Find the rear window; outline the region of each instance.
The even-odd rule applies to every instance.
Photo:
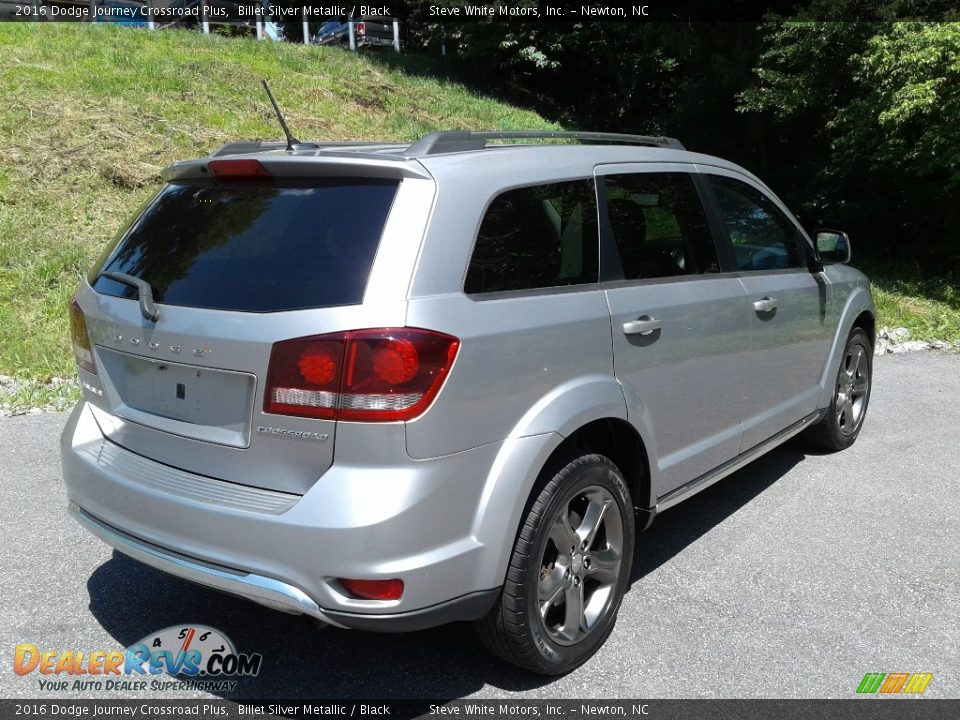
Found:
[[[605,181],[608,213],[610,225],[622,262],[624,278],[628,280],[656,278],[705,273],[715,273],[720,271],[716,248],[691,175],[684,173],[636,173],[606,176]]]
[[[104,272],[122,272],[149,282],[157,302],[179,306],[252,312],[271,312],[361,303],[382,231],[398,186],[398,181],[336,178],[328,180],[257,182],[188,181],[168,183],[148,206],[105,261],[96,266],[90,280],[97,292],[118,297],[135,298],[137,290],[99,275]]]

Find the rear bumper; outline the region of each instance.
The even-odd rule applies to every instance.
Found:
[[[72,515],[83,526],[120,552],[167,573],[289,613],[305,614],[335,626],[390,631],[414,630],[454,621],[481,618],[494,603],[503,578],[489,571],[491,554],[509,550],[481,543],[470,533],[487,472],[499,446],[489,446],[428,461],[404,460],[394,468],[333,465],[303,497],[257,489],[186,473],[125,450],[104,438],[89,408],[82,402],[70,417],[61,440],[63,471]],[[406,585],[402,599],[394,601],[359,600],[348,596],[336,579],[340,577],[401,578]]]
[[[67,509],[79,524],[106,543],[126,555],[157,569],[193,582],[252,600],[260,604],[293,614],[305,614],[323,620],[324,616],[317,603],[298,588],[281,581],[257,575],[201,563],[185,556],[158,547],[129,535],[98,520],[71,501]]]
[[[299,588],[275,579],[200,562],[171,551],[157,547],[129,535],[98,520],[71,502],[68,506],[69,512],[79,524],[109,545],[126,555],[167,573],[198,584],[247,599],[270,608],[288,613],[308,615],[324,623],[343,628],[393,632],[414,631],[454,621],[475,619],[487,613],[497,598],[499,588],[476,592],[423,610],[383,615],[367,615],[337,611],[324,611],[318,604]]]

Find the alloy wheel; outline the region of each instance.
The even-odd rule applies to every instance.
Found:
[[[854,343],[847,351],[838,377],[835,409],[838,428],[845,436],[855,432],[863,418],[869,390],[869,364],[864,347]]]
[[[580,491],[561,506],[553,522],[541,559],[538,586],[538,606],[543,627],[552,640],[560,645],[571,645],[580,641],[592,631],[611,606],[621,569],[624,535],[622,519],[615,499],[608,490],[598,486],[591,486]]]

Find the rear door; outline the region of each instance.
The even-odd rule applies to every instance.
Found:
[[[752,350],[745,358],[749,370],[744,419],[743,451],[753,447],[816,410],[819,380],[832,335],[826,316],[828,286],[822,277],[809,271],[799,227],[765,190],[745,177],[711,169],[705,176],[714,198],[722,227],[724,244],[746,293],[750,311]]]
[[[616,373],[626,392],[629,414],[652,430],[656,448],[649,448],[659,471],[654,491],[659,497],[736,456],[741,445],[740,388],[745,379],[743,356],[750,348],[750,324],[743,287],[735,276],[723,273],[713,235],[688,165],[676,164],[600,166],[597,177],[604,223],[603,283],[612,316],[612,336]]]
[[[168,183],[88,277],[89,285],[78,294],[94,347],[97,375],[80,370],[88,398],[105,436],[129,450],[187,471],[250,485],[303,493],[333,461],[335,422],[327,420],[265,414],[263,387],[274,341],[382,324],[403,325],[405,305],[398,303],[392,316],[382,304],[375,311],[363,305],[371,270],[400,180],[341,178],[183,180]],[[121,273],[150,283],[160,318],[154,324],[141,313],[137,289],[108,277],[104,273]]]

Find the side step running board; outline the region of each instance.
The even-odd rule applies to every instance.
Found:
[[[705,489],[743,467],[775,447],[785,442],[819,420],[823,414],[823,410],[818,410],[783,430],[765,441],[741,454],[713,470],[660,497],[653,511],[658,513],[675,505],[695,494]]]

